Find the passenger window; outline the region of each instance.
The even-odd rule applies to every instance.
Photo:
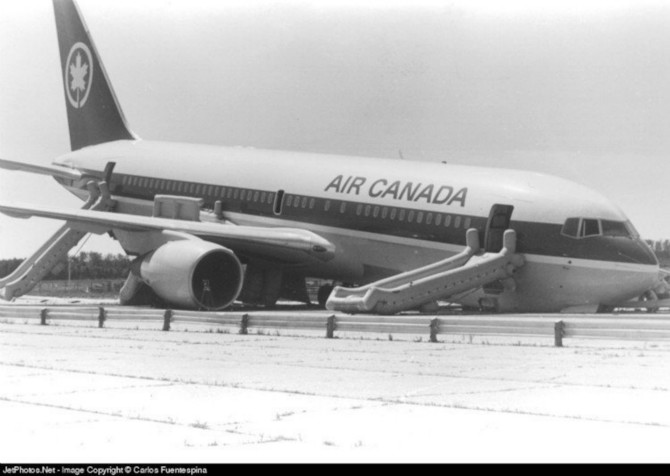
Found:
[[[397,210],[396,208],[392,208],[390,214],[390,218],[391,220],[395,220],[397,212]]]
[[[461,223],[461,218],[460,216],[456,216],[454,220],[454,226],[455,228],[459,228]]]
[[[260,196],[260,199],[261,203],[265,203],[266,201],[266,194],[267,196],[266,192],[263,191]]]
[[[286,198],[286,206],[289,207],[292,205],[292,201],[293,197],[292,195],[288,195]]]
[[[358,204],[356,210],[356,215],[359,216],[360,216],[363,207],[362,204]]]
[[[467,217],[464,222],[464,227],[465,229],[469,229],[471,225],[471,221],[472,221],[470,217]]]
[[[441,224],[442,220],[442,214],[437,214],[435,218],[435,225],[438,226]]]
[[[330,200],[326,200],[324,204],[324,211],[328,211],[330,208],[330,204],[331,206]]]
[[[418,212],[417,215],[417,223],[420,224],[423,222],[423,217],[424,213],[422,212]]]
[[[379,206],[375,206],[373,210],[373,217],[376,218],[379,216],[379,210],[380,212]]]
[[[340,213],[344,213],[346,210],[346,202],[342,202],[340,206]]]
[[[303,197],[302,200],[302,208],[306,208],[307,204],[307,199],[308,201],[307,197]]]
[[[449,227],[451,222],[451,215],[446,215],[444,221],[444,225],[445,227]]]
[[[398,218],[399,221],[404,221],[405,215],[405,211],[404,209],[400,209],[399,211]]]
[[[412,223],[414,219],[414,215],[416,213],[412,210],[410,210],[408,214],[408,222],[411,223]]]
[[[428,213],[426,219],[426,224],[428,225],[432,225],[433,213]]]
[[[260,193],[259,191],[255,191],[253,196],[253,200],[254,202],[258,202],[259,197]]]
[[[365,215],[367,218],[370,214],[371,209],[371,205],[366,205],[365,208]]]
[[[381,215],[382,219],[385,219],[387,217],[388,213],[388,208],[383,206]]]
[[[309,202],[309,208],[312,209],[314,208],[315,204],[315,199],[313,198],[311,198]]]

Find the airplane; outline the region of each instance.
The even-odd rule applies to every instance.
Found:
[[[66,221],[64,226],[11,276],[0,280],[0,296],[9,299],[29,290],[85,233],[109,233],[133,259],[131,271],[119,296],[122,304],[162,303],[171,307],[219,311],[238,301],[273,306],[279,298],[292,296],[307,302],[305,278],[319,278],[342,286],[325,285],[319,291],[319,302],[334,311],[393,313],[408,309],[428,309],[441,299],[469,308],[505,312],[607,311],[654,288],[660,281],[659,262],[622,211],[605,197],[581,185],[555,176],[525,171],[448,164],[152,141],[140,139],[129,127],[81,13],[74,0],[53,0],[62,70],[71,149],[48,166],[0,159],[3,168],[47,175],[85,202],[82,209],[72,210],[0,202],[0,213],[18,217],[36,216]]]

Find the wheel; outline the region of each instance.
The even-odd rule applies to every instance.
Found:
[[[640,302],[651,301],[655,301],[659,300],[657,295],[654,291],[650,290],[640,296],[639,300]],[[647,310],[648,313],[655,313],[660,309],[657,307],[648,307]]]

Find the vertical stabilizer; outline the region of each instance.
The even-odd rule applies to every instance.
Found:
[[[128,127],[97,51],[77,6],[73,0],[53,0],[64,85],[65,98],[72,151],[85,147],[111,141],[137,139]]]

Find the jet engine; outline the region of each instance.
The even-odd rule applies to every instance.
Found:
[[[197,309],[220,310],[232,304],[239,294],[243,283],[243,268],[236,255],[230,250],[219,245],[198,239],[193,240],[185,239],[165,243],[142,259],[140,266],[140,277],[160,298],[177,307]]]

